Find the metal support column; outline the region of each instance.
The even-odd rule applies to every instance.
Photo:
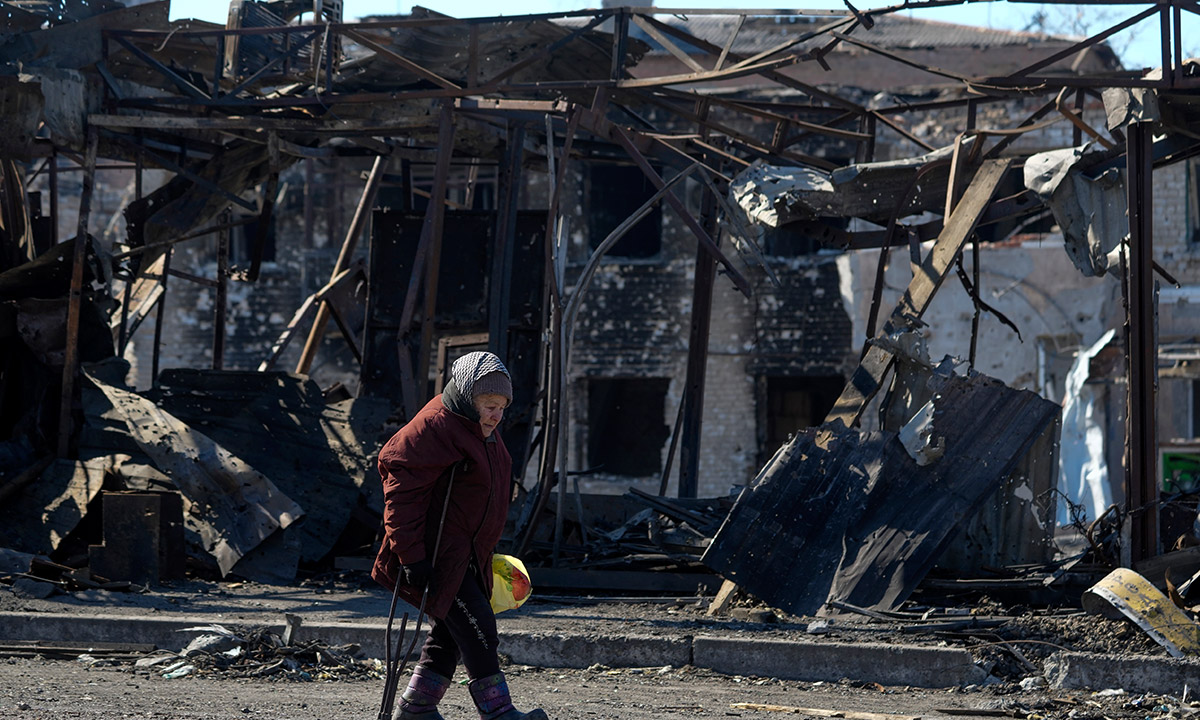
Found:
[[[1152,124],[1136,122],[1127,128],[1127,185],[1130,228],[1129,301],[1129,346],[1128,447],[1126,481],[1126,497],[1131,520],[1131,558],[1134,562],[1158,554],[1158,488],[1156,422],[1156,376],[1155,297],[1153,285],[1153,222],[1152,170],[1153,152]]]
[[[698,243],[694,276],[686,376],[682,404],[678,497],[693,498],[698,494],[701,438],[703,421],[704,399],[713,296],[717,266],[717,256],[702,244]],[[720,242],[717,213],[717,199],[712,185],[702,196],[700,212],[700,225],[715,244]],[[708,132],[703,122],[708,116],[708,102],[701,101],[696,111],[701,120],[700,134],[707,140]]]
[[[507,135],[507,150],[499,179],[498,206],[492,251],[492,264],[490,276],[488,325],[489,331],[489,350],[507,362],[509,313],[512,280],[515,233],[522,175],[521,168],[525,135],[525,126],[519,124],[509,128]]]
[[[441,238],[447,181],[453,150],[455,127],[452,103],[444,102],[441,107],[439,123],[438,150],[433,184],[414,258],[398,329],[397,343],[405,417],[412,418],[424,403],[428,381],[430,345],[432,338],[432,316],[435,310],[437,276],[440,264]],[[432,288],[426,288],[419,344],[413,346],[413,322],[418,304],[418,295],[423,282],[428,286],[432,282]]]
[[[423,404],[427,398],[427,388],[429,377],[430,356],[433,345],[433,338],[443,245],[443,236],[447,186],[453,149],[454,118],[452,104],[446,101],[442,107],[439,131],[439,151],[430,201],[429,210],[424,219],[422,234],[429,238],[425,267],[424,290],[419,351],[416,380],[418,404]],[[415,413],[418,407],[414,405],[410,410]],[[441,146],[444,137],[446,147]]]
[[[684,413],[680,446],[678,498],[697,498],[703,409],[713,293],[715,283],[717,263],[715,257],[702,245],[697,247],[689,338],[689,350],[684,393]],[[711,191],[704,192],[700,217],[701,224],[714,241],[718,240],[717,227],[716,199]]]
[[[58,226],[59,216],[58,150],[56,146],[51,153],[49,164],[49,180],[51,231],[51,245],[58,245],[59,230]]]
[[[88,238],[88,222],[94,188],[98,139],[98,132],[94,126],[89,128],[76,237],[73,241],[72,270],[67,316],[66,341],[62,380],[57,451],[58,457],[67,458],[72,452],[74,398],[79,367],[79,334],[82,298],[83,276]]]

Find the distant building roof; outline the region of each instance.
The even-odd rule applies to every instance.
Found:
[[[889,49],[920,49],[958,47],[995,47],[1033,44],[1066,46],[1079,40],[1075,38],[1026,32],[985,28],[912,18],[894,13],[876,17],[873,29],[855,28],[852,36],[874,45]],[[739,32],[731,51],[742,55],[760,52],[784,42],[788,37],[813,31],[834,20],[828,16],[749,16]],[[737,26],[738,15],[664,15],[656,16],[659,20],[715,45],[723,46]],[[639,28],[631,27],[631,35],[648,43],[655,54],[665,52],[655,41]],[[554,21],[569,26],[583,26],[590,19],[577,17]],[[831,37],[824,35],[797,46],[801,49],[827,43]]]

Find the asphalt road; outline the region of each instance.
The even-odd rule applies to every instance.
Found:
[[[828,717],[830,712],[851,720],[898,720],[902,718],[965,718],[983,715],[1027,717],[1033,712],[1045,720],[1149,718],[1148,708],[1132,705],[1132,696],[1102,696],[1087,692],[1025,692],[1010,684],[960,690],[927,690],[838,683],[810,683],[725,675],[691,668],[659,668],[560,670],[509,666],[506,670],[519,707],[543,706],[553,720],[603,719],[656,720],[698,717],[779,720],[790,717]],[[193,676],[170,680],[151,670],[134,670],[132,665],[88,666],[76,660],[48,660],[37,658],[0,658],[0,717],[15,720],[104,720],[129,719],[218,720],[254,718],[260,720],[366,720],[376,718],[382,682],[376,679],[342,680],[330,682]],[[452,687],[441,707],[445,720],[472,720],[476,717],[464,687]],[[796,713],[734,707],[739,702],[810,709]],[[896,718],[857,716],[853,713],[884,713]]]

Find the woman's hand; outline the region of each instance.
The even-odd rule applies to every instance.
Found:
[[[424,589],[428,584],[432,590],[431,582],[433,573],[432,563],[427,559],[423,559],[412,563],[403,565],[402,568],[404,582],[409,585],[418,589]]]

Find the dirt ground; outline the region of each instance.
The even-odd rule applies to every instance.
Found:
[[[537,596],[519,609],[498,616],[502,631],[578,635],[722,636],[785,639],[798,642],[865,642],[963,647],[970,650],[999,681],[1014,682],[1041,673],[1042,661],[1055,651],[1066,650],[1123,655],[1166,656],[1166,651],[1132,623],[1089,615],[1078,609],[1034,609],[1001,605],[983,598],[957,607],[924,607],[906,604],[903,619],[883,620],[848,613],[829,618],[805,618],[783,615],[751,602],[736,610],[732,616],[708,617],[708,598],[667,598],[650,602]],[[29,598],[0,584],[0,611],[87,614],[202,614],[230,626],[280,626],[284,613],[299,615],[305,623],[374,620],[386,617],[391,596],[359,573],[327,576],[290,587],[247,582],[178,581],[141,593],[90,590],[56,594],[44,599]]]
[[[1019,683],[1022,679],[1042,676],[1043,660],[1060,649],[1114,655],[1166,655],[1166,651],[1131,623],[1091,616],[1079,610],[1032,610],[1020,607],[1005,607],[983,599],[962,607],[906,607],[905,619],[883,620],[850,613],[831,618],[802,618],[782,616],[763,607],[739,607],[731,617],[707,617],[708,598],[664,599],[657,601],[554,599],[539,595],[517,610],[498,616],[501,631],[590,636],[708,636],[774,638],[796,642],[927,644],[966,648],[990,671],[996,683]],[[199,614],[233,628],[281,628],[284,612],[298,615],[306,622],[355,622],[385,618],[391,595],[359,574],[340,574],[290,586],[245,582],[179,581],[141,593],[121,593],[86,590],[33,599],[0,585],[0,611],[87,614]],[[379,658],[383,648],[364,648],[364,658]]]
[[[1086,615],[1076,610],[1029,610],[980,601],[959,608],[906,607],[904,620],[882,621],[852,614],[829,618],[784,617],[749,603],[730,617],[709,618],[706,598],[665,599],[649,602],[542,597],[499,617],[502,628],[509,631],[690,636],[700,635],[772,637],[807,642],[872,642],[965,646],[992,669],[993,678],[982,686],[936,690],[883,686],[873,683],[815,683],[723,675],[695,667],[551,669],[506,665],[518,706],[546,708],[551,718],[632,719],[707,717],[777,718],[790,716],[777,711],[734,706],[740,703],[781,706],[805,717],[825,717],[867,712],[899,716],[857,720],[897,720],[901,717],[1017,717],[1044,720],[1121,720],[1200,717],[1200,705],[1189,698],[1139,697],[1114,688],[1100,693],[1046,690],[1038,681],[1043,658],[1058,649],[1164,656],[1165,652],[1131,624]],[[23,720],[109,720],[129,718],[316,720],[377,717],[382,681],[381,663],[369,650],[333,671],[306,657],[269,675],[250,677],[209,662],[183,678],[167,679],[161,666],[137,667],[135,656],[54,659],[38,656],[0,656],[0,718]],[[240,582],[183,581],[141,593],[81,591],[37,599],[0,585],[0,611],[78,614],[203,614],[231,627],[277,626],[284,611],[302,616],[306,622],[375,619],[384,616],[391,596],[350,573],[286,587]],[[452,688],[442,706],[446,720],[475,718],[465,688]]]
[[[561,670],[509,666],[505,668],[519,708],[543,707],[554,720],[571,718],[649,720],[695,717],[735,717],[766,720],[790,717],[853,717],[854,712],[883,713],[899,717],[872,719],[1014,717],[1044,720],[1137,720],[1194,716],[1200,705],[1173,698],[1128,695],[1112,691],[1102,693],[1027,691],[1008,683],[963,689],[933,690],[846,683],[809,683],[760,678],[728,676],[692,668],[660,668]],[[11,658],[0,660],[0,717],[16,720],[105,720],[132,719],[217,720],[255,718],[262,720],[340,720],[376,718],[382,682],[376,676],[350,680],[294,680],[281,676],[252,679],[215,676],[193,676],[168,680],[151,670],[136,669],[129,663],[89,666],[81,661]],[[447,720],[465,720],[476,717],[464,688],[452,686],[440,709]],[[782,706],[792,712],[735,707],[741,703]]]

